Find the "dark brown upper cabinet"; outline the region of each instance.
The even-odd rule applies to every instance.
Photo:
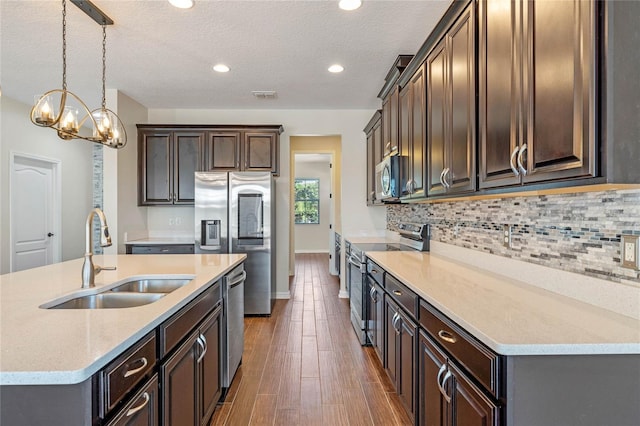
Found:
[[[207,140],[204,157],[204,171],[271,171],[276,177],[279,173],[279,136],[283,131],[282,126],[276,126],[216,126],[207,126]]]
[[[400,147],[399,122],[399,107],[400,86],[396,83],[404,70],[411,61],[414,55],[399,55],[385,77],[385,84],[377,96],[382,100],[382,138],[381,142],[382,150],[380,159],[385,156],[398,154],[403,149]]]
[[[382,160],[382,114],[379,109],[373,116],[363,131],[366,133],[366,148],[367,152],[366,163],[366,198],[368,206],[377,205],[381,205],[382,201],[376,199],[375,186],[375,166]]]
[[[279,172],[279,148],[278,143],[279,141],[278,134],[274,132],[243,132],[243,153],[244,161],[242,170],[249,171],[270,171],[277,175]]]
[[[596,153],[595,115],[596,109],[596,19],[595,2],[586,0],[529,2],[505,0],[484,0],[479,3],[480,62],[479,71],[480,100],[479,104],[480,158],[479,187],[486,188],[596,175]]]
[[[429,196],[474,191],[476,187],[476,157],[475,57],[475,5],[471,1],[426,59],[427,91],[427,191]]]
[[[422,198],[426,196],[424,184],[425,180],[426,148],[426,106],[425,65],[423,64],[401,90],[399,98],[400,110],[399,114],[400,154],[403,158],[401,169],[401,198]]]
[[[231,171],[240,169],[241,132],[237,131],[213,131],[208,132],[204,158],[204,170],[209,171]]]
[[[201,155],[205,138],[205,132],[153,129],[140,129],[138,135],[138,149],[139,175],[138,179],[139,189],[138,193],[139,205],[188,205],[194,203],[194,172],[201,169],[202,159]]]

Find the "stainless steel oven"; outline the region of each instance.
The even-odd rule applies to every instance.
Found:
[[[429,243],[430,233],[428,224],[401,223],[398,227],[399,241],[394,242],[368,243],[361,244],[351,243],[346,261],[347,265],[346,276],[349,289],[351,322],[355,332],[361,344],[366,345],[370,343],[367,337],[367,326],[366,321],[369,298],[366,292],[366,284],[367,264],[366,253],[374,251],[429,251]]]

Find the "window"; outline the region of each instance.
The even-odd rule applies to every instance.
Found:
[[[319,224],[319,179],[295,178],[295,224]]]

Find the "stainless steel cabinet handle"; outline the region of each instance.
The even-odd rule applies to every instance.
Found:
[[[442,393],[442,387],[441,380],[440,380],[442,375],[446,370],[447,365],[446,362],[440,367],[437,377],[437,382],[438,386],[441,390]]]
[[[439,179],[442,186],[446,189],[446,185],[443,179],[444,179],[443,176],[446,170],[446,168],[441,171],[440,177]]]
[[[401,296],[402,294],[402,292],[398,290],[394,290],[393,293],[393,294],[397,296]]]
[[[139,406],[129,409],[126,414],[126,417],[129,417],[143,409],[148,403],[150,399],[150,395],[146,392],[141,396],[145,399],[144,400]]]
[[[229,288],[235,287],[238,284],[245,280],[247,275],[245,270],[244,272],[243,270],[242,274],[237,275],[235,278],[228,283]]]
[[[170,251],[169,250],[168,248],[164,248],[166,249],[161,249],[161,252],[165,253]]]
[[[400,319],[400,315],[397,313],[394,314],[393,327],[396,333],[397,334],[399,335],[401,331],[397,324],[398,323]]]
[[[444,377],[442,381],[442,386],[440,386],[440,391],[442,394],[447,403],[451,403],[451,396],[448,395],[445,388],[446,384],[446,383],[452,376],[452,375],[451,371],[447,370],[447,372]]]
[[[405,186],[406,190],[407,193],[412,194],[415,192],[415,182],[413,179],[409,179],[406,184]]]
[[[202,352],[196,362],[197,363],[199,364],[205,356],[207,348],[206,347],[206,341],[204,340],[204,336],[201,334],[197,339],[197,343],[201,346]]]
[[[145,356],[134,362],[136,363],[141,360],[142,364],[140,367],[124,372],[123,377],[126,378],[136,374],[144,369],[148,365],[148,361]]]
[[[447,176],[450,172],[450,168],[447,167],[443,172],[443,182],[446,188],[449,189],[451,185],[447,182]]]
[[[515,158],[518,153],[520,147],[516,146],[511,154],[510,159],[510,166],[515,176],[519,176],[520,174],[519,170],[516,167],[515,162]]]
[[[370,296],[371,300],[375,303],[377,303],[377,293],[376,289],[372,287],[370,292]]]
[[[520,171],[523,176],[526,176],[527,172],[526,168],[524,167],[522,162],[522,158],[527,149],[527,144],[525,143],[521,147],[517,157],[517,161],[518,167]]]
[[[374,268],[370,271],[372,272],[370,273],[377,274],[380,272],[378,271]]]
[[[440,330],[438,333],[438,336],[443,340],[449,343],[456,343],[457,340],[453,334],[449,332],[444,330]]]

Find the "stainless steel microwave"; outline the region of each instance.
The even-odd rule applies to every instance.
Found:
[[[386,201],[388,202],[398,200],[400,196],[401,182],[400,183],[401,177],[400,169],[402,165],[404,157],[396,155],[388,155],[379,163],[375,166],[375,193],[376,199]]]

